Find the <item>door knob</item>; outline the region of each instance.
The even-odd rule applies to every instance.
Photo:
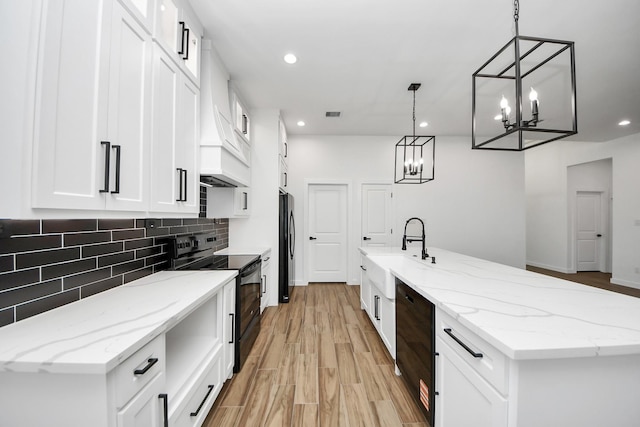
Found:
[[[317,240],[317,238],[315,237],[310,236],[309,239],[310,240]]]
[[[371,240],[371,238],[365,236],[364,238],[363,236],[363,239],[364,241]]]

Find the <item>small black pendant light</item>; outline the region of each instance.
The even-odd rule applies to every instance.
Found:
[[[577,133],[575,66],[574,42],[524,36],[520,36],[518,27],[519,13],[519,0],[514,0],[515,37],[510,41],[473,74],[472,121],[472,148],[511,151],[520,151],[573,135]],[[523,102],[523,92],[529,89],[529,102]],[[542,103],[538,98],[538,94],[544,99]],[[513,115],[510,104],[515,106]]]
[[[415,124],[416,120],[415,109],[415,93],[420,87],[422,83],[411,83],[408,90],[413,92],[413,132],[411,136],[403,136],[396,145],[395,152],[395,183],[410,184],[420,184],[434,180],[435,160],[435,136],[415,136]]]

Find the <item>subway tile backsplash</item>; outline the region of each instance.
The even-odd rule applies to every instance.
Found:
[[[112,288],[145,276],[169,268],[166,237],[182,234],[215,231],[217,236],[217,250],[228,246],[228,219],[209,219],[201,217],[184,219],[158,219],[156,228],[145,228],[145,219],[90,219],[2,220],[3,225],[11,231],[11,238],[0,238],[0,327]]]

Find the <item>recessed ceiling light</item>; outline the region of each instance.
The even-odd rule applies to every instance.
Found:
[[[420,125],[418,126],[423,128],[428,126],[428,123],[425,121],[424,121],[419,124]]]
[[[305,126],[306,123],[303,121],[301,120],[297,122],[297,125],[301,127]]]
[[[293,64],[297,62],[297,58],[294,54],[290,53],[284,56],[284,61],[289,64]]]
[[[630,120],[623,120],[618,123],[621,126],[626,126],[630,124],[631,123]]]

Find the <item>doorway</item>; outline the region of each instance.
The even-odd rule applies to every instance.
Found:
[[[578,191],[576,195],[576,222],[576,269],[578,272],[583,271],[602,271],[602,261],[607,256],[603,253],[605,248],[603,237],[605,226],[602,217],[603,217],[602,206],[605,202],[603,199],[603,192],[598,192]]]
[[[308,184],[308,202],[307,217],[308,231],[307,242],[308,282],[347,282],[348,202],[348,186],[344,184]]]

